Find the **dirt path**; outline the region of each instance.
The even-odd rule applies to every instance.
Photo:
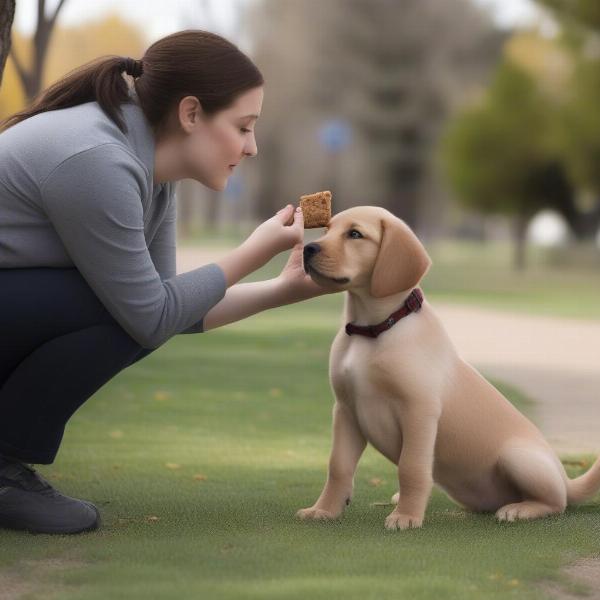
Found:
[[[600,322],[550,317],[540,317],[461,306],[436,304],[435,308],[463,357],[487,375],[512,383],[537,401],[537,423],[553,447],[560,453],[579,452],[597,453],[600,449]]]
[[[556,451],[562,454],[585,452],[600,453],[600,321],[585,321],[562,318],[532,316],[464,306],[435,303],[435,308],[462,356],[486,375],[500,379],[516,386],[537,401],[537,423]],[[213,261],[226,252],[206,249],[184,248],[178,254],[178,271],[185,271]]]

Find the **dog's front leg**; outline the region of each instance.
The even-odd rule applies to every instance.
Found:
[[[403,444],[398,466],[398,477],[400,489],[398,505],[386,518],[385,527],[392,530],[399,529],[417,528],[422,526],[425,511],[433,484],[433,473],[434,450],[437,431],[437,418],[420,414],[414,414],[402,419],[402,428]]]
[[[334,519],[341,515],[346,504],[350,503],[353,487],[353,479],[357,464],[366,446],[366,441],[360,430],[353,414],[342,402],[336,402],[333,411],[333,444],[329,464],[327,480],[320,496],[312,507],[299,510],[296,514],[300,519]]]

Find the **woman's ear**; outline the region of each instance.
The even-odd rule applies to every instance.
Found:
[[[195,127],[202,113],[201,105],[197,97],[191,96],[186,96],[180,100],[178,107],[178,112],[179,124],[184,131],[188,133]]]
[[[415,287],[426,273],[431,264],[431,260],[423,246],[411,229],[401,219],[391,216],[381,220],[382,238],[371,280],[371,295],[378,298],[395,294]]]

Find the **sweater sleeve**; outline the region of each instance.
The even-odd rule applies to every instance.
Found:
[[[174,197],[170,199],[170,204],[151,242],[148,247],[151,259],[162,281],[169,279],[176,275],[176,239],[177,235],[176,214],[176,200]]]
[[[157,271],[162,281],[167,280],[176,275],[176,244],[177,230],[176,217],[177,205],[176,198],[172,197],[170,205],[149,247],[150,256]],[[183,334],[203,333],[203,319],[179,333]]]
[[[142,201],[147,187],[145,170],[127,151],[117,144],[104,144],[79,153],[67,159],[52,171],[39,186],[44,208],[71,259],[105,307],[126,332],[143,347],[156,348],[176,334],[193,327],[200,331],[203,316],[224,297],[226,287],[225,275],[218,265],[210,264],[179,275],[174,274],[174,267],[158,263],[168,276],[163,281],[154,264],[145,240]],[[169,233],[167,225],[159,238],[160,244],[174,244],[173,222]]]

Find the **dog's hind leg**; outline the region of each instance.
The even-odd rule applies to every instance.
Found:
[[[518,491],[521,497],[521,501],[508,504],[498,509],[495,516],[501,521],[510,521],[540,518],[551,514],[562,513],[567,506],[566,476],[559,460],[548,450],[534,446],[529,442],[525,441],[520,445],[514,441],[503,449],[500,455],[498,465],[501,475],[507,478]]]

